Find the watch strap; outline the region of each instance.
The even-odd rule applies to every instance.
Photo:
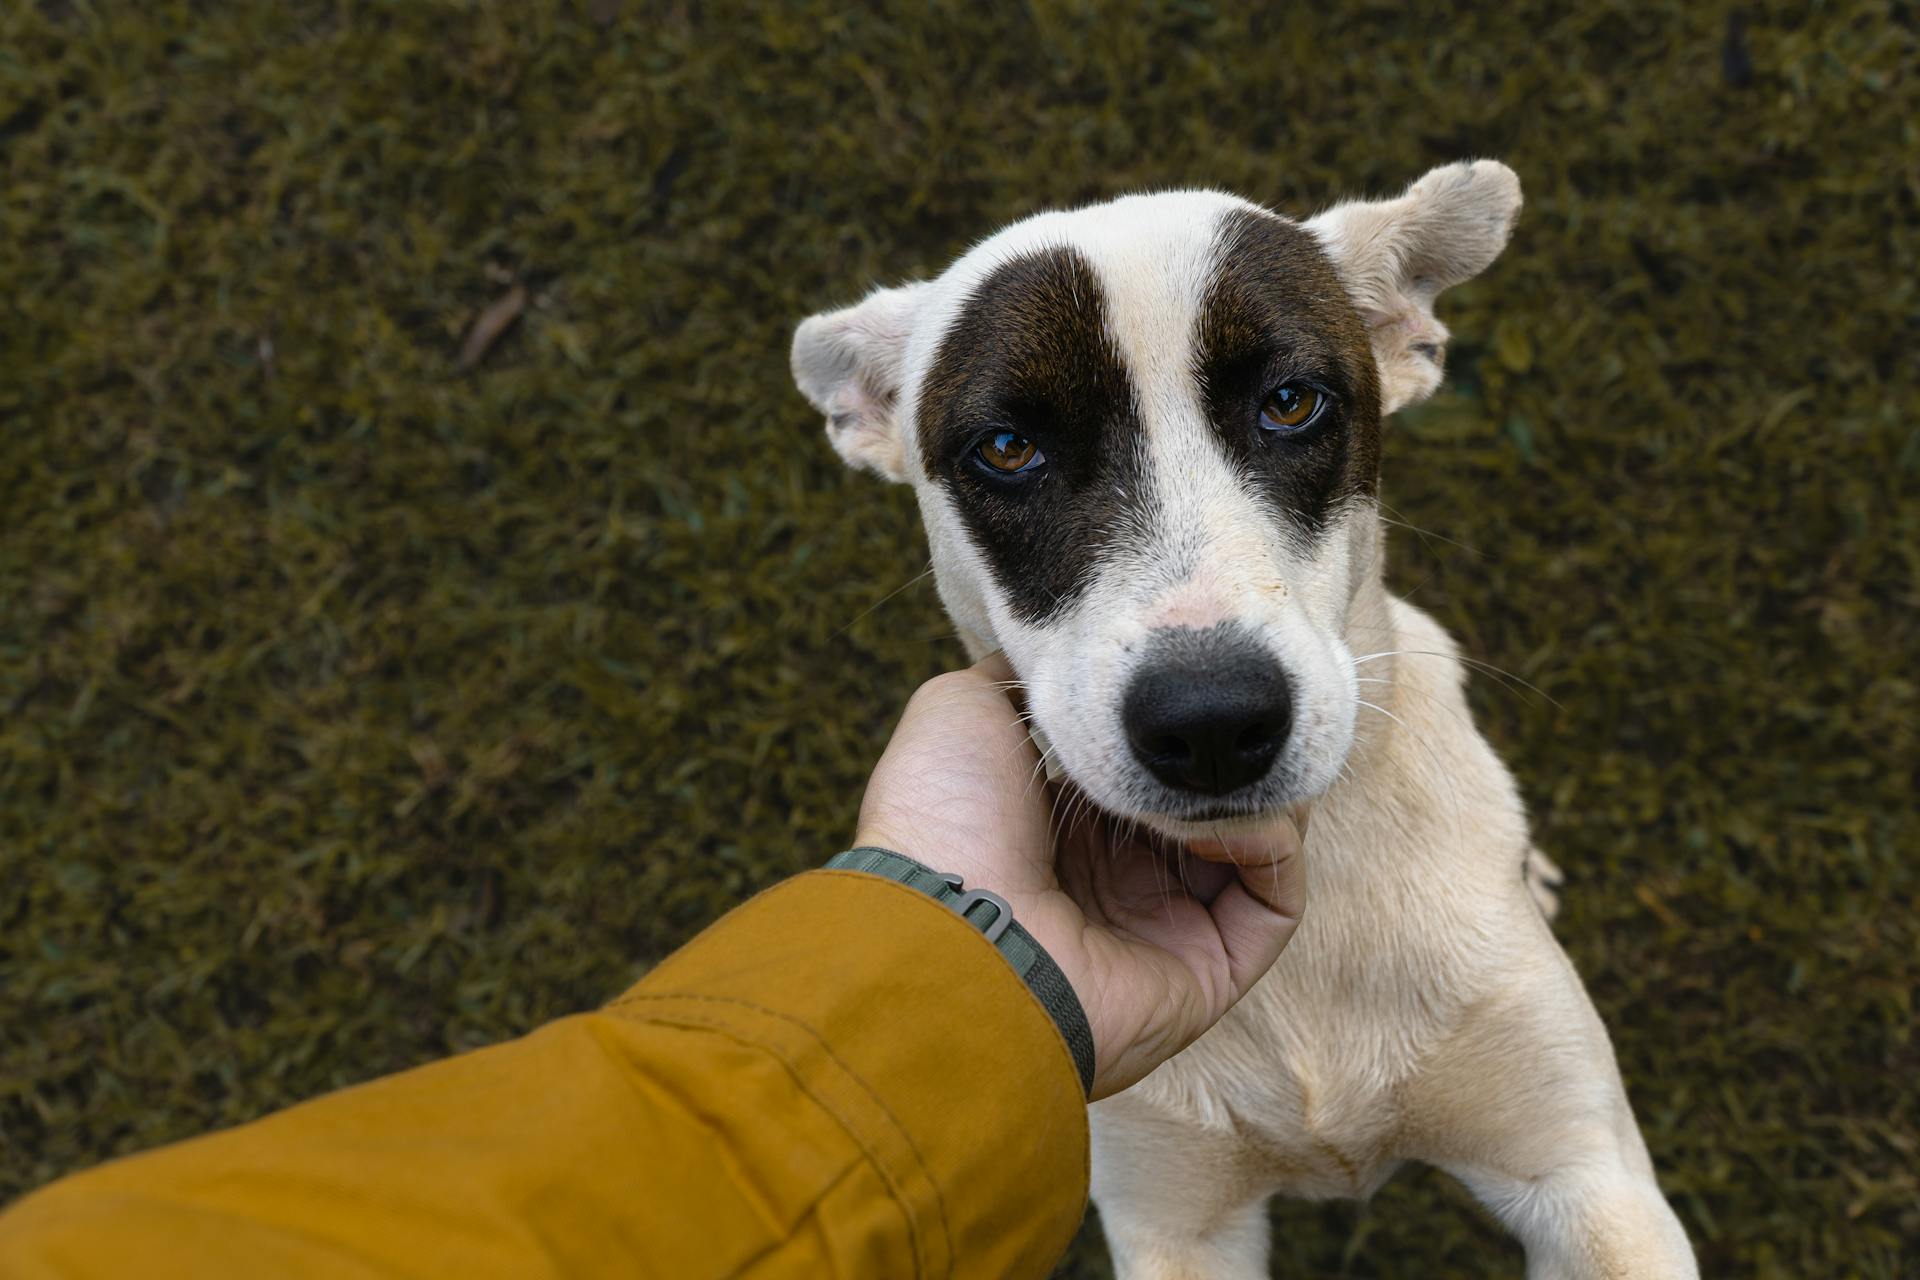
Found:
[[[861,846],[836,855],[825,864],[828,869],[862,872],[892,879],[921,891],[952,910],[981,933],[1003,955],[1046,1010],[1064,1037],[1085,1091],[1090,1094],[1094,1076],[1095,1057],[1091,1029],[1077,995],[1053,958],[1015,919],[1010,905],[998,895],[982,889],[967,890],[958,874],[937,872],[902,854],[875,846]]]

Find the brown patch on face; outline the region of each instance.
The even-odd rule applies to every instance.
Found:
[[[1126,508],[1141,503],[1141,424],[1128,369],[1107,331],[1106,301],[1096,274],[1080,254],[1062,246],[1005,261],[977,286],[945,336],[921,391],[918,408],[919,442],[926,475],[945,486],[1012,608],[1028,621],[1039,622],[1067,605],[1086,587]],[[1038,447],[1045,463],[1018,475],[998,474],[975,457],[976,445],[998,432],[1011,432]]]
[[[1379,467],[1380,379],[1365,326],[1314,234],[1298,225],[1255,210],[1237,210],[1223,217],[1219,230],[1215,272],[1202,308],[1195,363],[1209,418],[1231,458],[1257,478],[1278,509],[1315,534],[1346,499],[1376,493]],[[1288,383],[1310,386],[1333,400],[1314,426],[1292,435],[1265,430],[1260,424],[1261,405],[1274,390]]]

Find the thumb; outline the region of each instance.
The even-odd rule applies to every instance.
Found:
[[[1237,879],[1218,895],[1209,907],[1228,961],[1230,978],[1236,999],[1271,968],[1291,938],[1305,912],[1304,811],[1294,811],[1262,832],[1214,838],[1194,845],[1193,852],[1207,860],[1234,864]]]

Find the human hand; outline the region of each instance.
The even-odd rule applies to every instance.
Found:
[[[1043,946],[1069,980],[1087,1016],[1095,1046],[1094,1099],[1111,1095],[1136,1082],[1210,1028],[1273,964],[1291,937],[1304,909],[1303,810],[1283,816],[1260,830],[1178,844],[1096,813],[1077,792],[1052,786],[1042,775],[1040,758],[1007,691],[1018,683],[997,653],[972,668],[939,676],[916,691],[870,779],[861,810],[857,843],[888,848],[1006,898],[1018,922]]]

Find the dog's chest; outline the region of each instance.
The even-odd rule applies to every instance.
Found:
[[[1232,1134],[1249,1178],[1285,1194],[1304,1198],[1365,1197],[1377,1189],[1409,1155],[1405,1095],[1482,989],[1489,969],[1484,926],[1463,903],[1449,904],[1423,889],[1423,880],[1371,875],[1344,884],[1322,875],[1299,933],[1273,969],[1217,1027],[1138,1087],[1143,1104],[1203,1128]]]
[[[1400,1091],[1431,1045],[1445,1037],[1445,1014],[1410,979],[1405,962],[1319,946],[1311,936],[1298,938],[1279,966],[1209,1034],[1136,1088],[1138,1103],[1211,1131],[1231,1133],[1248,1177],[1285,1194],[1302,1198],[1366,1197],[1384,1183],[1405,1156]]]

